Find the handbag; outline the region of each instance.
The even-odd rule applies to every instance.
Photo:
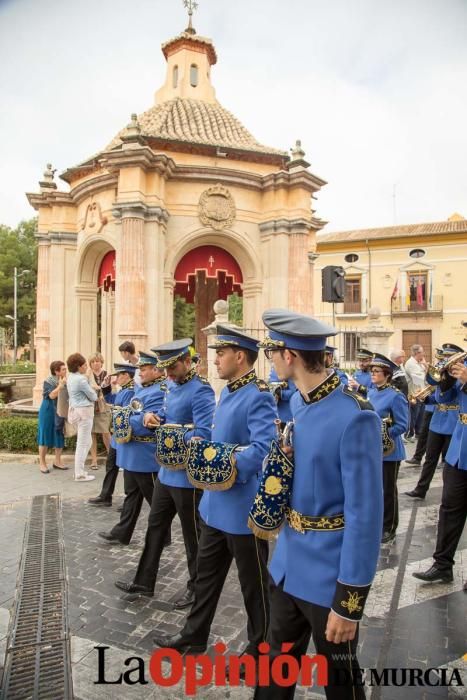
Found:
[[[56,411],[57,415],[61,418],[67,418],[69,409],[69,396],[66,384],[59,390],[57,398]]]

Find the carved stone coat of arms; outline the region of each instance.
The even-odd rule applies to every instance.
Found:
[[[220,185],[217,185],[206,190],[202,193],[199,202],[199,217],[202,224],[206,226],[210,226],[216,230],[222,230],[232,225],[236,215],[236,210],[234,200],[228,189]]]

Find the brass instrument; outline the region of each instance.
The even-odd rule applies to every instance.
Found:
[[[283,381],[276,381],[274,382],[270,382],[268,385],[269,390],[272,394],[277,402],[279,401],[281,397],[281,393],[282,389],[287,388],[287,382]]]
[[[450,371],[448,370],[455,364],[464,362],[467,357],[467,352],[458,352],[450,356],[443,358],[433,365],[429,365],[427,372],[432,379],[437,382],[441,381],[442,374]]]
[[[278,444],[280,448],[293,446],[293,433],[294,421],[288,421],[285,425],[283,430],[281,430],[282,421],[278,418],[273,421],[276,427],[277,435],[276,439]]]
[[[387,457],[393,452],[395,448],[395,444],[394,440],[390,437],[389,432],[389,427],[391,427],[393,423],[391,416],[388,416],[382,419],[382,437],[383,453],[383,457]]]
[[[420,402],[424,402],[426,398],[427,398],[436,391],[437,386],[428,385],[414,394],[411,395],[413,400],[412,403]]]

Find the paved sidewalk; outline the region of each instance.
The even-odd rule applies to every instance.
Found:
[[[132,578],[141,550],[148,508],[145,503],[132,544],[127,547],[106,545],[97,535],[97,531],[109,529],[119,517],[115,507],[99,509],[87,505],[87,498],[98,493],[105,469],[97,470],[95,482],[75,484],[71,470],[64,472],[54,470],[48,475],[40,474],[37,464],[2,463],[0,467],[0,528],[2,545],[0,553],[0,642],[2,659],[22,548],[24,527],[29,514],[31,496],[40,494],[61,493],[69,599],[68,613],[72,639],[73,682],[76,699],[84,700],[115,698],[184,698],[183,687],[157,688],[149,678],[149,658],[153,648],[150,637],[156,627],[168,632],[175,631],[183,624],[184,614],[171,610],[171,602],[185,586],[187,575],[183,543],[178,520],[174,521],[171,547],[164,550],[154,598],[128,603],[122,602],[113,583],[116,578]],[[402,494],[415,484],[420,470],[402,466],[399,481],[401,520],[395,543],[382,547],[376,579],[365,610],[366,615],[361,626],[359,659],[364,668],[428,668],[457,663],[462,667],[463,679],[467,686],[466,664],[461,657],[467,652],[465,616],[467,600],[461,584],[467,577],[467,534],[463,536],[457,555],[454,584],[425,586],[412,577],[411,572],[429,567],[434,546],[438,508],[441,492],[441,469],[437,471],[426,501],[413,501]],[[229,653],[239,652],[244,645],[246,620],[234,565],[228,578],[213,625],[211,643],[222,640],[228,644]],[[130,667],[123,664],[126,657],[139,656],[145,660],[147,685],[95,685],[98,675],[96,645],[106,645],[106,677],[111,682]],[[449,697],[447,688],[372,687],[370,695],[375,700],[408,700],[467,696],[465,689],[452,688]],[[197,697],[204,699],[219,698],[250,700],[253,690],[245,687],[220,689],[211,686],[200,690]],[[320,692],[298,688],[296,699],[324,697]],[[121,504],[123,479],[119,477],[114,505]]]

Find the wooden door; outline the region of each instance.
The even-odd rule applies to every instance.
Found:
[[[425,356],[428,362],[431,362],[432,354],[432,330],[403,330],[402,332],[403,348],[406,354],[407,360],[411,355],[411,345],[418,344],[423,346],[425,352]]]

